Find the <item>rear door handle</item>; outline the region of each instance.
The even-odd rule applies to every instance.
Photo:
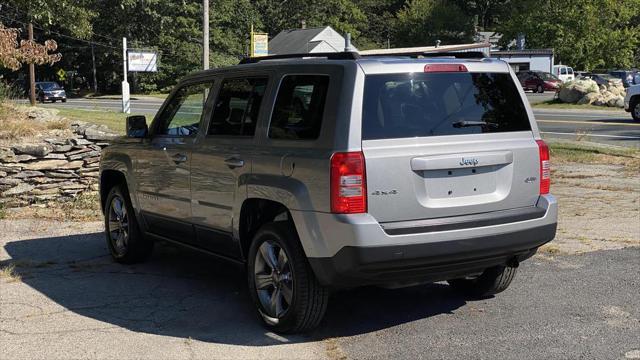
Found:
[[[188,158],[186,155],[180,154],[179,153],[172,156],[172,160],[177,164],[185,162],[189,159]]]
[[[228,167],[232,169],[245,166],[244,165],[244,160],[235,158],[231,158],[224,160],[224,162]]]

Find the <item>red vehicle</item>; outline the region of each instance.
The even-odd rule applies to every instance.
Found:
[[[530,90],[534,92],[541,93],[545,91],[551,91],[558,92],[562,81],[558,78],[550,73],[539,71],[523,71],[516,73],[521,85],[525,91]]]

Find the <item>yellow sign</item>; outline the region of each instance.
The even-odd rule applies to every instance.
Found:
[[[253,57],[268,56],[268,33],[254,33],[252,25],[251,32],[251,45],[250,56]]]
[[[57,74],[59,81],[65,81],[66,79],[66,73],[63,69],[59,69],[56,74]]]

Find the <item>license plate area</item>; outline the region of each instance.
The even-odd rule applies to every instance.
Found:
[[[431,170],[423,171],[426,193],[429,198],[436,199],[454,198],[461,197],[476,196],[495,192],[497,184],[496,177],[497,166],[486,166],[484,167]]]

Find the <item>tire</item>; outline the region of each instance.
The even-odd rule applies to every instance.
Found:
[[[125,264],[132,264],[144,261],[151,255],[153,248],[153,241],[143,235],[135,216],[128,192],[125,186],[121,185],[116,185],[110,191],[106,199],[104,212],[105,216],[105,230],[107,245],[114,261]]]
[[[485,270],[480,276],[470,279],[468,278],[448,280],[448,283],[456,290],[466,295],[469,295],[475,298],[484,298],[501,292],[507,289],[515,276],[517,269],[513,267],[497,266]]]
[[[61,101],[62,103],[66,103],[68,101],[66,99],[62,99]]]
[[[631,111],[632,117],[635,121],[640,121],[640,98],[636,97],[631,101],[630,108]]]
[[[287,221],[264,224],[253,238],[248,255],[247,273],[249,291],[258,313],[264,324],[269,330],[279,333],[298,333],[310,331],[319,325],[326,311],[329,294],[329,290],[318,282],[308,262],[295,230]],[[271,265],[266,260],[267,258],[271,259]],[[261,283],[259,290],[256,283]],[[274,275],[273,267],[277,269]]]
[[[544,94],[544,87],[542,85],[538,85],[536,89],[537,92],[542,94],[543,92]]]

